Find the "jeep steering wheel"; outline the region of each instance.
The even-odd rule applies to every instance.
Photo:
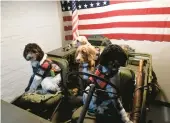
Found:
[[[69,72],[66,77],[66,83],[70,83],[69,80],[70,76],[76,76],[80,78],[81,80],[81,82],[83,82],[83,77],[82,79],[81,75],[85,75],[89,77],[94,77],[92,78],[98,79],[104,82],[105,82],[111,86],[115,89],[117,93],[115,93],[113,94],[119,95],[119,90],[113,83],[109,82],[110,81],[106,79],[101,77],[97,76],[94,74],[84,72],[80,72],[74,71],[73,72]],[[77,87],[79,88],[77,89],[84,90],[84,88],[81,88],[84,86],[79,86],[81,87]],[[97,89],[97,90],[102,91],[101,89]],[[84,84],[85,83],[80,83],[80,84]],[[94,83],[97,84],[97,82]]]
[[[101,89],[97,89],[96,87],[97,81],[94,82],[96,83],[94,83],[90,86],[90,90],[89,90],[87,98],[85,103],[83,107],[83,109],[78,120],[78,123],[83,123],[85,116],[89,106],[91,100],[94,92],[95,90],[104,92],[108,92],[106,91]],[[85,75],[89,77],[93,77],[95,80],[98,79],[102,81],[107,83],[108,84],[116,90],[116,93],[112,93],[116,95],[117,95],[118,98],[119,96],[119,91],[117,87],[108,80],[104,78],[102,78],[93,74],[89,73],[81,72],[71,72],[69,73],[68,73],[66,78],[66,82],[69,83],[68,77],[69,78],[70,76],[74,76],[73,75],[81,78],[81,82],[83,82],[83,81],[82,77],[79,75]],[[78,87],[78,89],[86,91],[84,89],[80,87],[79,89]],[[109,92],[107,93],[111,93],[112,92]],[[83,84],[85,83],[81,83]]]

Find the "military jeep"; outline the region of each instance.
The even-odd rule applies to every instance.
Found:
[[[83,73],[78,71],[78,65],[74,61],[74,54],[76,50],[75,48],[65,52],[60,48],[47,53],[51,59],[57,63],[62,69],[61,73],[62,77],[62,92],[54,94],[41,95],[37,94],[27,95],[24,94],[18,97],[10,103],[16,106],[21,108],[29,112],[48,120],[53,123],[59,123],[63,122],[68,123],[68,122],[72,123],[74,122],[83,123],[94,123],[96,119],[95,116],[88,115],[87,109],[92,96],[94,90],[91,90],[88,95],[89,99],[83,106],[82,99],[82,93],[83,91],[82,82],[84,86],[84,80],[80,82],[79,75],[84,75],[96,77],[99,79],[103,79],[92,74]],[[120,81],[127,81],[131,80],[135,81],[135,86],[132,92],[134,96],[131,100],[130,119],[135,123],[146,123],[147,115],[147,110],[151,101],[155,98],[155,93],[157,89],[157,80],[152,68],[152,58],[150,54],[139,53],[133,52],[128,52],[128,58],[127,65],[121,68],[120,76]],[[102,49],[111,42],[108,39],[101,36],[92,36],[88,38],[91,44],[97,46],[101,46]],[[94,44],[96,40],[101,43]],[[120,95],[124,93],[120,91]],[[101,42],[99,38],[103,40]],[[134,73],[134,75],[131,74]]]

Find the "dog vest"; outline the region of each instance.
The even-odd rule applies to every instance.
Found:
[[[53,77],[57,75],[61,70],[60,67],[51,60],[49,59],[48,59],[44,60],[44,61],[41,65],[37,65],[37,67],[35,68],[33,68],[33,70],[35,74],[40,76],[44,78],[48,76],[52,76]]]
[[[79,65],[80,71],[87,73],[90,73],[89,68],[90,68],[88,63],[84,63]],[[83,75],[83,79],[87,80],[89,77],[90,76]]]
[[[97,69],[96,69],[94,74],[97,76],[98,76],[102,78],[106,78],[106,74],[107,70],[105,67],[101,67],[103,68],[101,69],[100,70],[98,65]],[[90,81],[93,83],[97,82],[97,83],[101,89],[104,89],[106,87],[107,83],[103,81],[97,79],[97,80],[94,78],[93,77],[89,77]]]
[[[94,78],[92,77],[88,78],[94,83],[97,82],[97,86],[98,84],[101,89],[102,89],[109,93],[105,93],[96,91],[94,95],[96,96],[92,96],[92,98],[89,105],[88,112],[95,114],[98,114],[108,116],[112,116],[113,118],[113,114],[119,114],[121,115],[120,120],[122,120],[124,123],[129,121],[129,118],[128,118],[126,113],[122,105],[120,99],[113,93],[116,93],[116,89],[115,89],[110,85],[105,82],[102,81]],[[95,71],[95,75],[100,76],[102,78],[107,78],[107,75],[108,69],[102,66],[98,66],[96,70]],[[83,98],[83,102],[84,104],[87,98],[87,94],[85,93],[84,92]],[[89,90],[88,87],[87,90]]]

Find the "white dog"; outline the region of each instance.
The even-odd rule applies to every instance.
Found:
[[[72,41],[72,42],[67,44],[63,47],[63,51],[68,51],[72,48],[74,48],[72,47],[76,48],[82,45],[87,45],[91,46],[91,44],[90,44],[85,36],[79,36],[75,39],[77,40]]]
[[[91,44],[90,44],[85,36],[79,36],[76,38],[77,39],[73,41],[72,44],[74,47],[78,47],[82,45],[87,45],[91,46]]]
[[[25,47],[23,55],[24,57],[27,61],[31,61],[31,63],[33,70],[33,78],[30,82],[27,88],[26,92],[30,93],[34,93],[34,92],[38,93],[45,94],[49,92],[53,92],[54,93],[60,91],[60,87],[59,87],[61,80],[61,76],[60,71],[61,71],[60,67],[56,64],[51,61],[53,60],[47,59],[47,54],[44,54],[44,53],[38,45],[34,43],[30,43],[25,46]],[[40,84],[42,87],[42,89],[41,90],[37,90],[37,89]]]

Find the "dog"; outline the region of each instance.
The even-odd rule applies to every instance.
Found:
[[[84,68],[86,67],[90,68],[88,70],[91,72],[95,71],[94,70],[96,57],[96,53],[97,53],[95,48],[92,46],[86,45],[82,45],[78,47],[75,54],[75,58],[76,62],[80,64],[80,68]]]
[[[30,43],[26,45],[24,49],[23,56],[26,60],[31,62],[31,65],[33,69],[33,74],[28,85],[28,86],[25,91],[27,92],[25,93],[36,93],[45,94],[51,92],[49,93],[54,93],[60,91],[60,87],[59,87],[61,80],[61,73],[60,75],[61,68],[50,59],[46,58],[48,57],[47,54],[45,54],[38,44],[34,43]],[[40,90],[38,90],[38,88],[41,84],[42,89]]]
[[[110,85],[104,82],[99,80],[92,77],[91,77],[88,79],[92,82],[90,83],[95,83],[97,89],[98,87],[99,89],[111,93],[95,93],[89,105],[89,112],[91,113],[95,113],[96,115],[96,121],[100,123],[107,122],[127,123],[131,123],[133,122],[129,119],[128,114],[123,106],[121,100],[120,102],[120,98],[118,98],[112,93],[116,93],[118,91]],[[126,54],[125,51],[118,45],[114,45],[113,44],[106,46],[106,47],[103,51],[100,56],[99,63],[96,68],[94,74],[108,80],[113,84],[119,89],[120,81],[118,81],[117,76],[119,76],[119,70],[120,66],[125,66],[127,59],[128,59]],[[84,93],[83,96],[83,101],[85,104],[87,97],[87,93]],[[86,89],[86,92],[88,92],[90,87],[88,85]],[[112,117],[112,118],[116,117],[114,118],[116,119],[108,119]],[[110,115],[111,117],[106,117]]]
[[[85,36],[79,36],[75,39],[77,40],[72,41],[72,42],[67,44],[63,47],[63,51],[65,51],[65,52],[70,50],[72,48],[76,48],[82,45],[87,45],[91,46],[91,44],[90,44]]]
[[[86,37],[84,36],[79,36],[76,38],[77,39],[73,41],[72,44],[74,47],[78,47],[82,45],[85,45],[92,46],[88,41]]]
[[[90,51],[92,52],[90,53],[94,53],[92,55],[96,54],[96,58],[94,59],[98,59],[98,58],[100,54],[100,48],[99,47],[95,47],[90,44],[85,36],[79,36],[76,38],[77,39],[72,42],[72,46],[77,47],[78,49],[77,50],[78,53],[80,50],[80,49],[84,49],[84,48],[89,50]],[[82,47],[80,48],[78,48],[80,46]],[[84,45],[86,46],[81,46],[83,45]],[[97,51],[94,51],[95,50]]]

